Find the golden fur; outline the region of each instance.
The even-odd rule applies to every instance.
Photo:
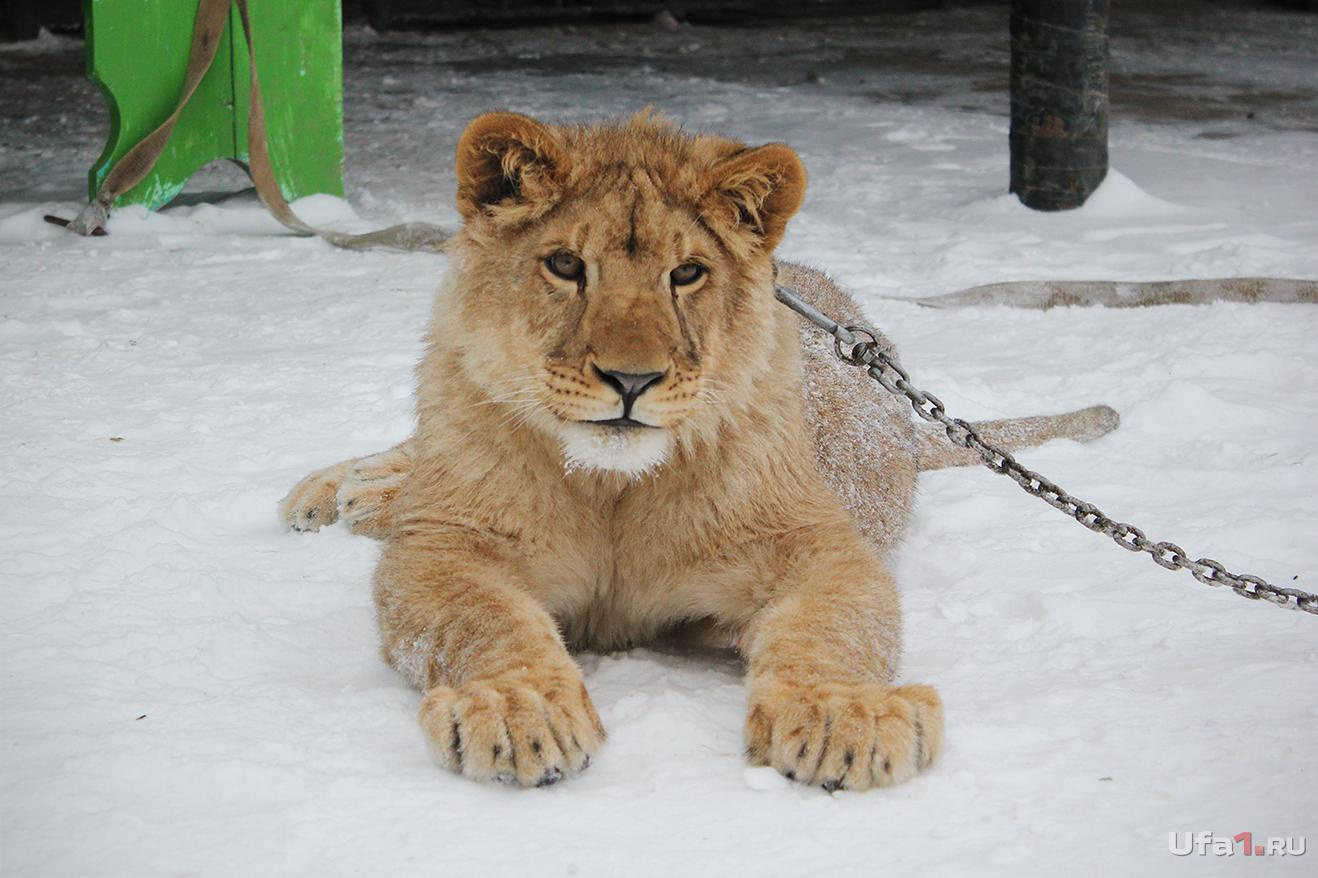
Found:
[[[551,127],[512,113],[481,116],[464,132],[457,154],[458,201],[465,225],[450,247],[450,271],[434,307],[419,373],[416,435],[391,451],[313,473],[284,498],[280,512],[293,528],[313,530],[342,516],[357,530],[385,540],[374,587],[384,657],[423,692],[420,721],[437,761],[472,778],[544,785],[586,767],[605,735],[569,649],[615,649],[684,631],[738,649],[748,662],[747,756],[803,783],[862,790],[907,780],[938,757],[944,714],[932,687],[895,684],[902,634],[897,591],[881,560],[905,527],[918,469],[965,462],[922,436],[899,400],[882,398],[772,298],[775,272],[826,310],[859,321],[856,304],[816,271],[773,263],[772,252],[804,193],[805,173],[794,152],[779,144],[751,148],[719,136],[692,136],[647,116],[597,127]],[[1059,435],[1091,439],[1116,423],[1110,408],[988,425],[989,432],[1017,446]],[[658,375],[627,407],[625,381]],[[648,426],[591,424],[625,416]]]

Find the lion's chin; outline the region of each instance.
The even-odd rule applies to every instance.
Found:
[[[567,471],[588,470],[617,472],[633,477],[639,477],[656,469],[668,458],[671,448],[671,438],[667,430],[659,428],[639,428],[589,425],[578,422],[560,423],[558,432]]]

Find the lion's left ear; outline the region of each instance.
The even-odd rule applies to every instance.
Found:
[[[790,219],[798,209],[803,199],[806,182],[805,168],[796,153],[785,145],[774,143],[742,151],[720,161],[707,174],[709,191],[704,204],[707,215],[720,219],[735,230],[752,233],[761,248],[771,251],[780,240]]]

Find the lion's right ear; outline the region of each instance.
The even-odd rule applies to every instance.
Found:
[[[550,127],[521,114],[497,112],[481,115],[468,126],[461,137],[457,148],[456,167],[458,185],[457,206],[465,221],[482,213],[501,214],[534,214],[534,206],[547,205],[568,168],[567,154],[559,135]]]

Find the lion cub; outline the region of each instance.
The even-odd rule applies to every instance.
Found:
[[[818,273],[774,262],[772,253],[803,196],[806,176],[797,155],[780,143],[752,148],[722,137],[690,134],[645,116],[593,127],[552,127],[523,116],[498,112],[475,119],[459,141],[456,162],[462,229],[451,242],[449,273],[434,307],[419,375],[416,434],[393,451],[327,468],[298,483],[280,507],[290,526],[310,531],[341,516],[385,542],[373,584],[384,657],[424,693],[419,722],[438,762],[471,778],[542,786],[585,768],[606,736],[569,649],[614,649],[691,629],[740,651],[748,665],[748,758],[806,784],[859,790],[906,781],[938,758],[944,711],[932,687],[894,684],[901,650],[901,621],[896,586],[880,560],[905,527],[918,469],[966,462],[918,432],[902,402],[877,395],[858,372],[836,364],[821,336],[802,336],[799,318],[773,300],[775,275],[845,319],[859,319],[855,304]],[[1056,436],[1091,439],[1116,424],[1112,410],[1098,407],[1067,415],[984,425],[987,435],[1018,447]]]

